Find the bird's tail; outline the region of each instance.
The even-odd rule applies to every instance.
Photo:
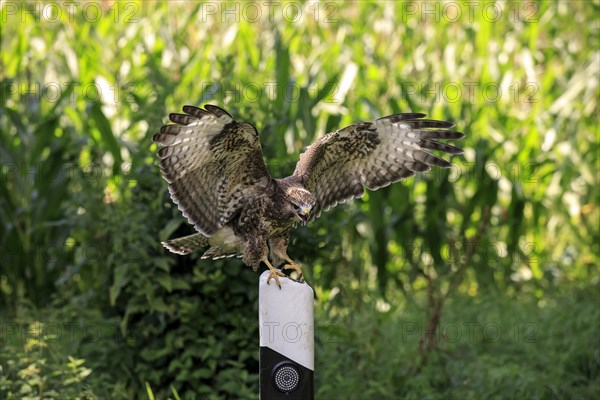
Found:
[[[188,254],[192,252],[209,246],[208,238],[200,233],[196,233],[183,237],[169,240],[161,242],[163,246],[173,253],[184,255]]]

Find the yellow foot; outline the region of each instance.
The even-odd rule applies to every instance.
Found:
[[[290,259],[286,260],[291,263],[283,266],[283,269],[292,269],[297,273],[297,277],[295,280],[298,282],[304,282],[303,277],[303,273],[301,268],[297,263]]]
[[[265,263],[269,269],[269,274],[267,278],[267,284],[269,284],[270,279],[274,279],[279,288],[281,289],[281,285],[279,280],[279,276],[286,277],[287,277],[282,271],[273,267],[271,263],[266,258],[262,260]]]
[[[267,284],[269,284],[270,279],[274,279],[279,288],[281,289],[281,285],[279,280],[279,276],[286,277],[286,276],[281,270],[275,269],[271,269],[267,278]]]

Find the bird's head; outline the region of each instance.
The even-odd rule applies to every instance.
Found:
[[[291,209],[295,216],[305,225],[311,216],[312,210],[316,202],[314,196],[307,190],[303,188],[299,187],[292,187],[285,191],[288,198]]]

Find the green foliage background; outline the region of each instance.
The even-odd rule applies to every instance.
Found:
[[[184,104],[213,103],[258,126],[268,166],[275,177],[291,173],[299,153],[319,135],[354,122],[410,110],[453,121],[466,134],[464,155],[451,171],[435,171],[378,191],[336,209],[294,235],[289,254],[304,263],[307,279],[317,292],[316,386],[318,399],[471,398],[591,398],[600,396],[598,144],[599,48],[598,1],[486,2],[473,6],[468,2],[295,2],[291,3],[139,2],[44,3],[2,2],[0,146],[0,398],[142,398],[223,399],[256,398],[258,379],[257,274],[235,261],[200,262],[198,255],[180,257],[165,253],[158,241],[192,232],[169,200],[165,182],[160,178],[151,138],[171,112],[179,112]]]

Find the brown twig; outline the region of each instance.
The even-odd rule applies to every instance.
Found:
[[[443,305],[448,296],[456,290],[466,269],[469,264],[475,251],[476,245],[481,239],[486,232],[491,218],[490,207],[486,206],[483,210],[483,217],[482,222],[474,238],[470,242],[474,245],[468,246],[465,259],[459,262],[459,268],[453,276],[446,293],[440,292],[436,297],[435,284],[433,280],[424,270],[420,270],[427,281],[428,310],[429,310],[425,333],[420,337],[419,347],[420,363],[416,370],[417,374],[427,364],[430,353],[434,350],[439,350],[435,335],[439,327]]]

